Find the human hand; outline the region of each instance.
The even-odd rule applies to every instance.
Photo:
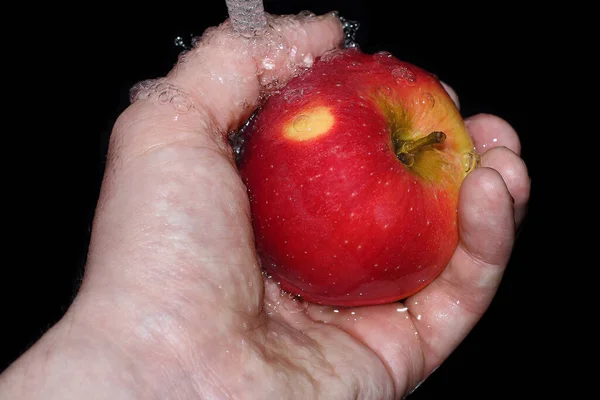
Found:
[[[342,43],[341,25],[332,15],[319,19],[304,18],[273,21],[274,28],[264,37],[251,41],[229,35],[227,25],[206,34],[202,42],[163,80],[142,86],[137,99],[115,123],[101,196],[98,203],[83,286],[66,316],[0,378],[0,398],[71,398],[328,398],[399,399],[427,377],[455,348],[485,312],[497,288],[512,249],[515,229],[524,216],[529,190],[526,167],[519,156],[520,145],[515,131],[504,121],[486,114],[467,119],[467,126],[482,157],[482,166],[469,175],[462,186],[459,208],[461,243],[445,271],[424,290],[401,303],[370,307],[339,309],[299,303],[282,294],[274,282],[262,278],[254,250],[248,198],[224,136],[241,125],[257,105],[262,88],[285,83],[299,65]]]

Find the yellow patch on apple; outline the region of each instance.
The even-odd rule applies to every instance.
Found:
[[[334,117],[329,108],[325,107],[316,107],[309,110],[305,110],[296,114],[287,124],[284,129],[284,136],[289,139],[296,141],[305,141],[313,139],[326,133],[334,126]]]

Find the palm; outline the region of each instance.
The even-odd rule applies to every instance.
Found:
[[[133,242],[124,237],[118,240],[138,252],[129,256],[139,260],[153,254],[149,264],[137,267],[159,278],[147,283],[144,292],[129,294],[145,305],[153,304],[147,314],[120,327],[128,332],[151,332],[168,366],[184,358],[189,365],[209,363],[211,372],[233,391],[240,387],[283,389],[290,393],[310,393],[310,397],[343,398],[369,392],[372,398],[391,398],[407,392],[436,368],[466,334],[485,310],[499,281],[505,256],[498,259],[473,259],[469,253],[471,247],[482,245],[481,241],[498,240],[497,231],[506,236],[503,246],[510,246],[513,229],[512,212],[485,236],[465,237],[445,272],[424,290],[403,303],[344,309],[302,303],[282,292],[276,283],[261,274],[254,249],[248,198],[230,155],[210,139],[195,136],[192,146],[166,146],[147,153],[135,161],[142,164],[134,168],[145,173],[121,187],[130,187],[129,201],[135,208],[123,214],[158,215]],[[489,207],[506,205],[508,198],[493,198],[493,193],[472,195],[463,190],[461,227],[469,230],[478,217],[468,215],[475,200]],[[475,186],[495,175],[483,168],[464,184]],[[141,368],[149,368],[147,341],[142,340],[133,347],[139,348]],[[106,259],[106,254],[95,254],[94,248],[103,248],[99,237],[93,243],[89,270],[97,257]],[[216,350],[207,361],[205,347],[208,340]],[[169,161],[168,172],[160,161],[167,153]],[[202,381],[188,383],[193,386],[207,385]],[[102,231],[102,218],[98,218],[97,229]],[[202,375],[200,370],[185,377]],[[177,178],[186,173],[185,183]],[[481,279],[475,286],[471,278]],[[177,194],[166,199],[165,193]],[[178,309],[174,320],[173,308]],[[173,336],[178,338],[173,346]]]

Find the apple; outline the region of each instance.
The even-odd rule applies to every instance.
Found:
[[[414,65],[399,60],[389,53],[366,54],[357,49],[343,49],[324,54],[312,67],[290,81],[284,88],[267,98],[242,131],[243,143],[238,160],[239,171],[248,191],[257,251],[263,268],[287,291],[307,301],[326,305],[349,306],[381,304],[401,300],[425,287],[446,267],[458,243],[457,206],[460,185],[467,174],[476,166],[478,157],[459,111],[436,76]]]

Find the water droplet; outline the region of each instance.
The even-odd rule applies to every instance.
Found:
[[[426,93],[421,93],[418,97],[416,101],[417,105],[421,106],[424,110],[428,110],[432,109],[435,105],[435,100],[434,96],[430,93],[428,92],[424,92]]]
[[[463,162],[464,170],[467,174],[473,170],[479,166],[481,162],[481,156],[477,153],[475,151],[471,151],[466,153],[463,155]]]
[[[294,129],[298,132],[306,132],[310,130],[312,121],[310,117],[306,115],[300,115],[294,120],[293,125]]]
[[[336,48],[325,52],[320,58],[321,61],[326,62],[330,62],[336,59],[343,57],[344,53],[341,49]]]
[[[414,85],[417,79],[415,74],[406,66],[400,66],[392,70],[392,74],[395,79],[398,83],[404,83],[410,85]]]
[[[390,52],[386,51],[379,51],[381,52],[377,52],[372,56],[376,59],[375,60],[379,62],[380,61],[388,60],[393,58],[393,56]]]
[[[179,47],[185,50],[187,50],[189,49],[187,45],[185,44],[184,40],[181,36],[177,36],[174,40],[174,43],[176,47]]]
[[[314,19],[316,16],[316,14],[308,10],[303,10],[298,13],[298,15],[299,17],[309,19],[307,20]]]
[[[171,99],[171,95],[170,91],[166,90],[164,90],[159,94],[158,99],[161,103],[165,103],[169,101]]]
[[[340,16],[338,17],[342,23],[344,34],[344,48],[359,48],[358,44],[355,41],[357,32],[360,26],[360,22],[348,20],[346,18]]]
[[[192,103],[190,99],[186,96],[178,94],[177,94],[171,98],[171,103],[176,111],[181,112],[179,113],[184,113],[188,111],[192,108]]]

